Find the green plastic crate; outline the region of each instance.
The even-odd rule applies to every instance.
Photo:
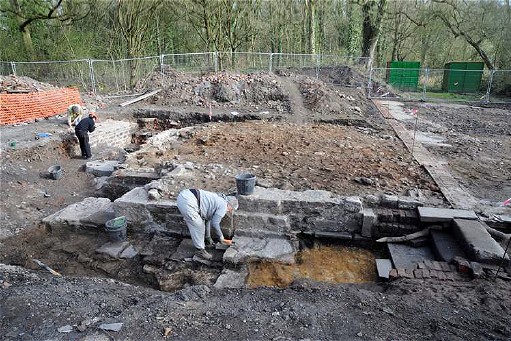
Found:
[[[404,91],[417,91],[419,78],[420,74],[420,62],[412,61],[392,61],[387,63],[387,83],[391,85],[395,88]]]
[[[445,64],[442,85],[442,90],[446,92],[471,93],[479,92],[480,88],[481,80],[484,67],[484,63],[480,62],[451,62]]]

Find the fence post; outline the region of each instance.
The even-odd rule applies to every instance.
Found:
[[[429,69],[427,66],[425,69],[425,80],[423,84],[423,89],[421,101],[426,101],[426,95],[427,85],[429,78]]]
[[[16,76],[16,67],[15,62],[11,62],[10,65],[11,63],[11,67],[13,75]]]
[[[368,98],[371,98],[372,80],[372,74],[373,70],[372,65],[371,63],[369,66],[369,70],[368,87]]]
[[[97,95],[96,90],[96,86],[94,73],[93,64],[93,60],[89,59],[88,58],[89,72],[91,81],[92,91],[95,97]]]
[[[488,84],[486,94],[484,98],[484,103],[489,103],[490,101],[490,97],[491,89],[493,81],[493,78],[496,70],[494,69],[493,68],[490,72],[490,76],[488,80]]]
[[[213,51],[214,67],[215,72],[218,72],[218,53],[216,50],[214,53]]]
[[[316,78],[319,79],[320,62],[321,55],[317,54],[316,55]]]
[[[271,74],[272,70],[273,58],[273,53],[268,54],[270,55],[269,58],[269,71]]]

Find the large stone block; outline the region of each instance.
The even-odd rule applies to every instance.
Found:
[[[237,211],[234,215],[234,228],[237,230],[267,230],[281,232],[289,232],[291,228],[289,218],[289,216],[283,215],[275,215],[264,213],[247,212],[241,211]]]
[[[235,244],[227,249],[223,257],[224,262],[236,265],[246,263],[250,261],[275,261],[288,264],[293,264],[295,261],[294,256],[297,250],[297,247],[294,242],[284,238],[258,238],[243,236],[236,236],[234,240]]]
[[[473,220],[459,219],[454,219],[454,231],[459,240],[462,244],[463,249],[472,260],[482,263],[499,264],[503,258],[509,261],[509,257],[504,254],[504,250],[491,236],[481,222]]]
[[[96,229],[115,217],[113,203],[107,198],[101,198],[89,197],[80,202],[72,204],[61,210],[43,219],[43,223],[55,229],[62,228],[74,228],[78,230],[88,229]]]
[[[450,209],[427,207],[418,207],[419,214],[421,222],[440,222],[438,223],[446,222],[450,222],[456,218],[464,219],[477,220],[478,218],[474,211],[469,210],[455,209]]]

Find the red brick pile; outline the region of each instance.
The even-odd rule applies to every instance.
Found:
[[[0,125],[20,123],[32,121],[39,118],[45,118],[60,114],[65,114],[69,105],[76,103],[83,104],[78,89],[70,88],[58,88],[31,80],[30,83],[24,83],[12,76],[8,78],[2,79],[0,90]]]

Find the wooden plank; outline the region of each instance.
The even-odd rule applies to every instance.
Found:
[[[140,96],[134,99],[119,104],[119,106],[123,107],[134,103],[149,97],[154,95],[160,92],[161,90],[162,89],[158,89],[146,94]]]

